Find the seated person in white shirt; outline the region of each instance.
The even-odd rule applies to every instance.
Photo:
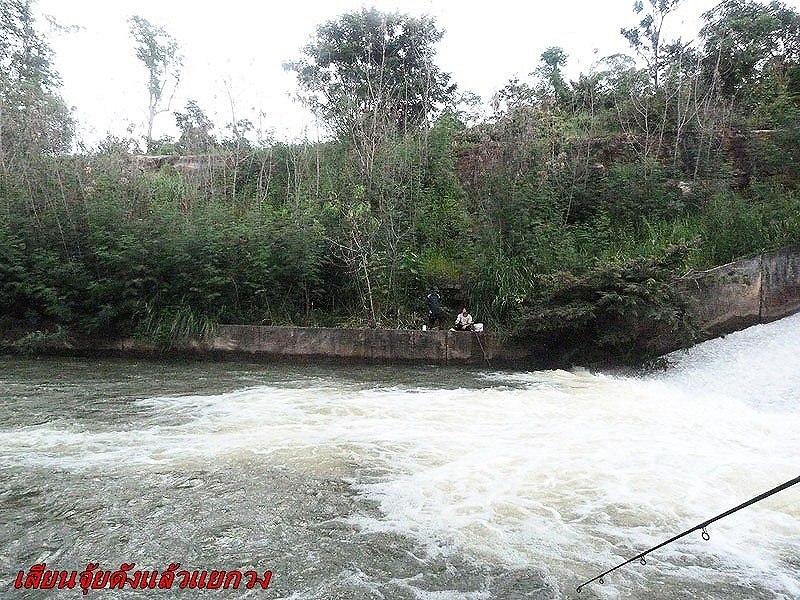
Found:
[[[473,318],[469,313],[466,306],[457,317],[452,330],[461,331],[473,330]]]

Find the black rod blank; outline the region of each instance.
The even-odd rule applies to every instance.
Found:
[[[603,578],[608,574],[620,568],[637,560],[640,560],[642,564],[646,564],[645,556],[650,553],[683,537],[697,530],[701,530],[703,539],[708,541],[709,535],[706,530],[707,526],[712,523],[777,493],[795,485],[800,482],[800,475],[775,487],[749,500],[691,528],[623,562],[578,586],[576,590],[579,594],[585,586],[595,581],[604,582]]]

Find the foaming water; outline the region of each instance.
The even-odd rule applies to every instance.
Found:
[[[280,367],[106,363],[6,361],[0,385],[7,399],[0,408],[0,475],[9,485],[0,502],[0,585],[7,589],[10,575],[44,557],[78,569],[89,559],[193,562],[195,568],[229,568],[258,563],[274,571],[274,598],[571,598],[580,582],[799,473],[795,458],[800,450],[799,365],[800,316],[715,340],[670,357],[674,365],[667,372],[637,378],[564,371],[517,373],[435,369],[292,369]],[[630,565],[585,589],[581,598],[800,598],[799,491],[794,488],[711,525],[708,543],[693,535],[649,555],[647,565]]]

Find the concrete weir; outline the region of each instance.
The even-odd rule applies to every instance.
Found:
[[[220,325],[211,347],[212,351],[223,353],[231,352],[266,357],[304,359],[324,359],[345,362],[454,364],[480,363],[496,357],[502,346],[497,335],[482,333],[466,332],[377,329],[347,329],[333,328]]]
[[[693,301],[698,322],[706,338],[719,336],[757,324],[770,322],[800,311],[800,246],[795,246],[737,261],[686,277],[678,284]]]

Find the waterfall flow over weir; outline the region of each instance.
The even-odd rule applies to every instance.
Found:
[[[51,598],[50,592],[12,589],[17,572],[44,561],[52,569],[82,571],[90,560],[114,571],[124,562],[159,571],[176,562],[189,569],[272,570],[272,582],[264,597],[293,599],[366,598],[453,600],[573,597],[580,582],[737,503],[796,475],[800,438],[800,315],[710,341],[673,357],[667,372],[635,377],[574,371],[518,372],[417,367],[322,368],[208,363],[0,359],[0,597]],[[647,566],[620,570],[607,584],[584,589],[580,598],[800,598],[800,549],[797,544],[800,497],[796,486],[714,524],[710,542],[689,536],[648,556]],[[141,597],[138,590],[98,590],[106,598]],[[246,597],[244,588],[224,592],[230,598]],[[179,591],[159,591],[159,597],[181,597]]]

